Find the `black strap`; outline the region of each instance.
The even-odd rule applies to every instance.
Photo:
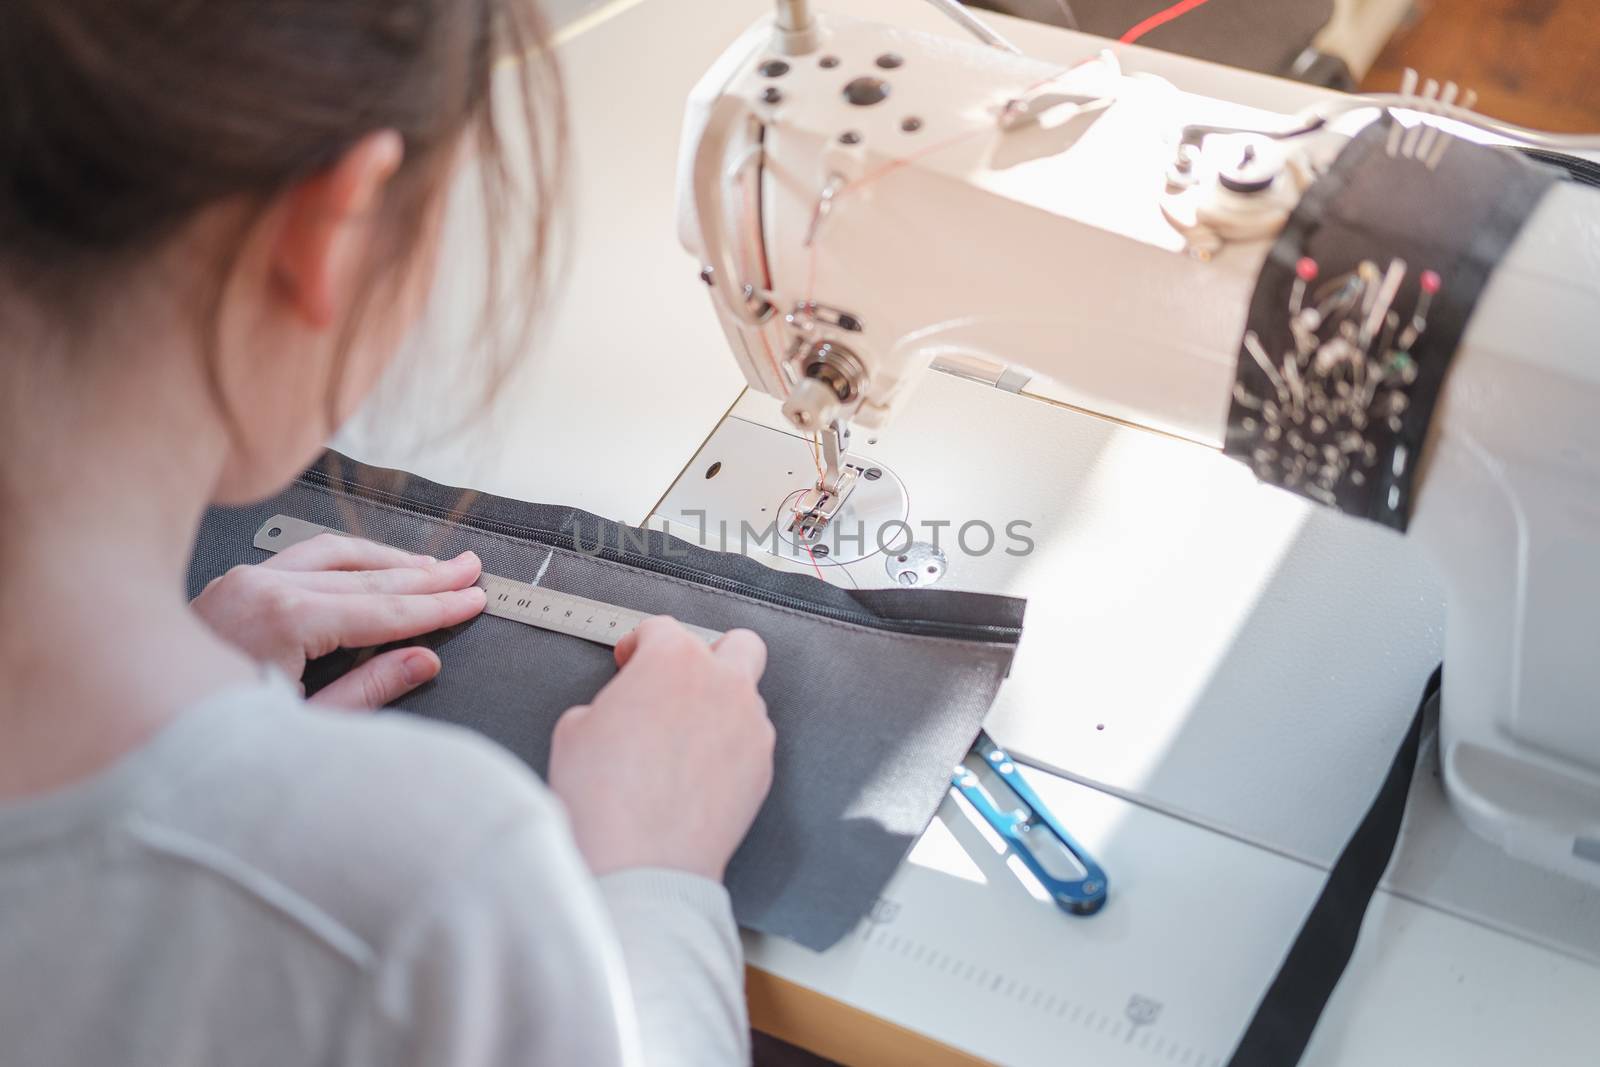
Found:
[[[1406,735],[1375,799],[1333,866],[1324,887],[1249,1024],[1229,1063],[1229,1067],[1290,1067],[1298,1063],[1326,1005],[1352,956],[1366,911],[1394,851],[1418,755],[1426,707],[1439,691],[1442,667],[1430,677]]]

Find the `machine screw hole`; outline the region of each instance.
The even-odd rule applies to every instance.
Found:
[[[847,102],[855,106],[869,106],[880,103],[888,97],[890,91],[888,83],[880,79],[872,77],[859,77],[848,83],[844,89],[844,95]]]

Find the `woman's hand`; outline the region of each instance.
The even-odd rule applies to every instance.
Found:
[[[756,686],[766,665],[766,646],[749,630],[731,630],[711,647],[668,617],[648,619],[620,641],[614,653],[621,672],[588,705],[570,709],[556,725],[548,781],[567,806],[578,846],[596,876],[632,867],[663,867],[689,871],[720,881],[728,861],[746,833],[771,786],[775,734]]]
[[[293,546],[261,564],[236,567],[210,583],[191,607],[220,636],[259,661],[273,665],[295,680],[300,678],[308,661],[342,648],[365,648],[419,636],[476,617],[486,604],[483,590],[473,585],[482,570],[478,558],[469,552],[444,562],[351,537],[324,534]],[[314,701],[355,708],[380,708],[436,676],[441,662],[433,651],[420,647],[394,650],[375,657],[318,691]]]

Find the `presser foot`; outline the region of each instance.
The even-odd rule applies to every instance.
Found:
[[[801,546],[812,547],[821,540],[829,525],[844,506],[862,473],[862,469],[851,463],[845,463],[841,467],[837,478],[830,489],[825,479],[801,493],[794,506],[793,516],[788,527],[790,533]]]

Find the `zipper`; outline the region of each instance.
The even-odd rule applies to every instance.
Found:
[[[368,486],[333,478],[317,468],[303,472],[299,481],[332,492],[399,506],[405,510],[466,527],[511,536],[548,547],[562,549],[735,594],[804,613],[884,631],[1014,645],[1022,633],[1020,627],[923,619],[888,619],[866,613],[832,607],[750,585],[739,581],[602,543],[594,550],[574,548],[571,533],[464,514]]]

